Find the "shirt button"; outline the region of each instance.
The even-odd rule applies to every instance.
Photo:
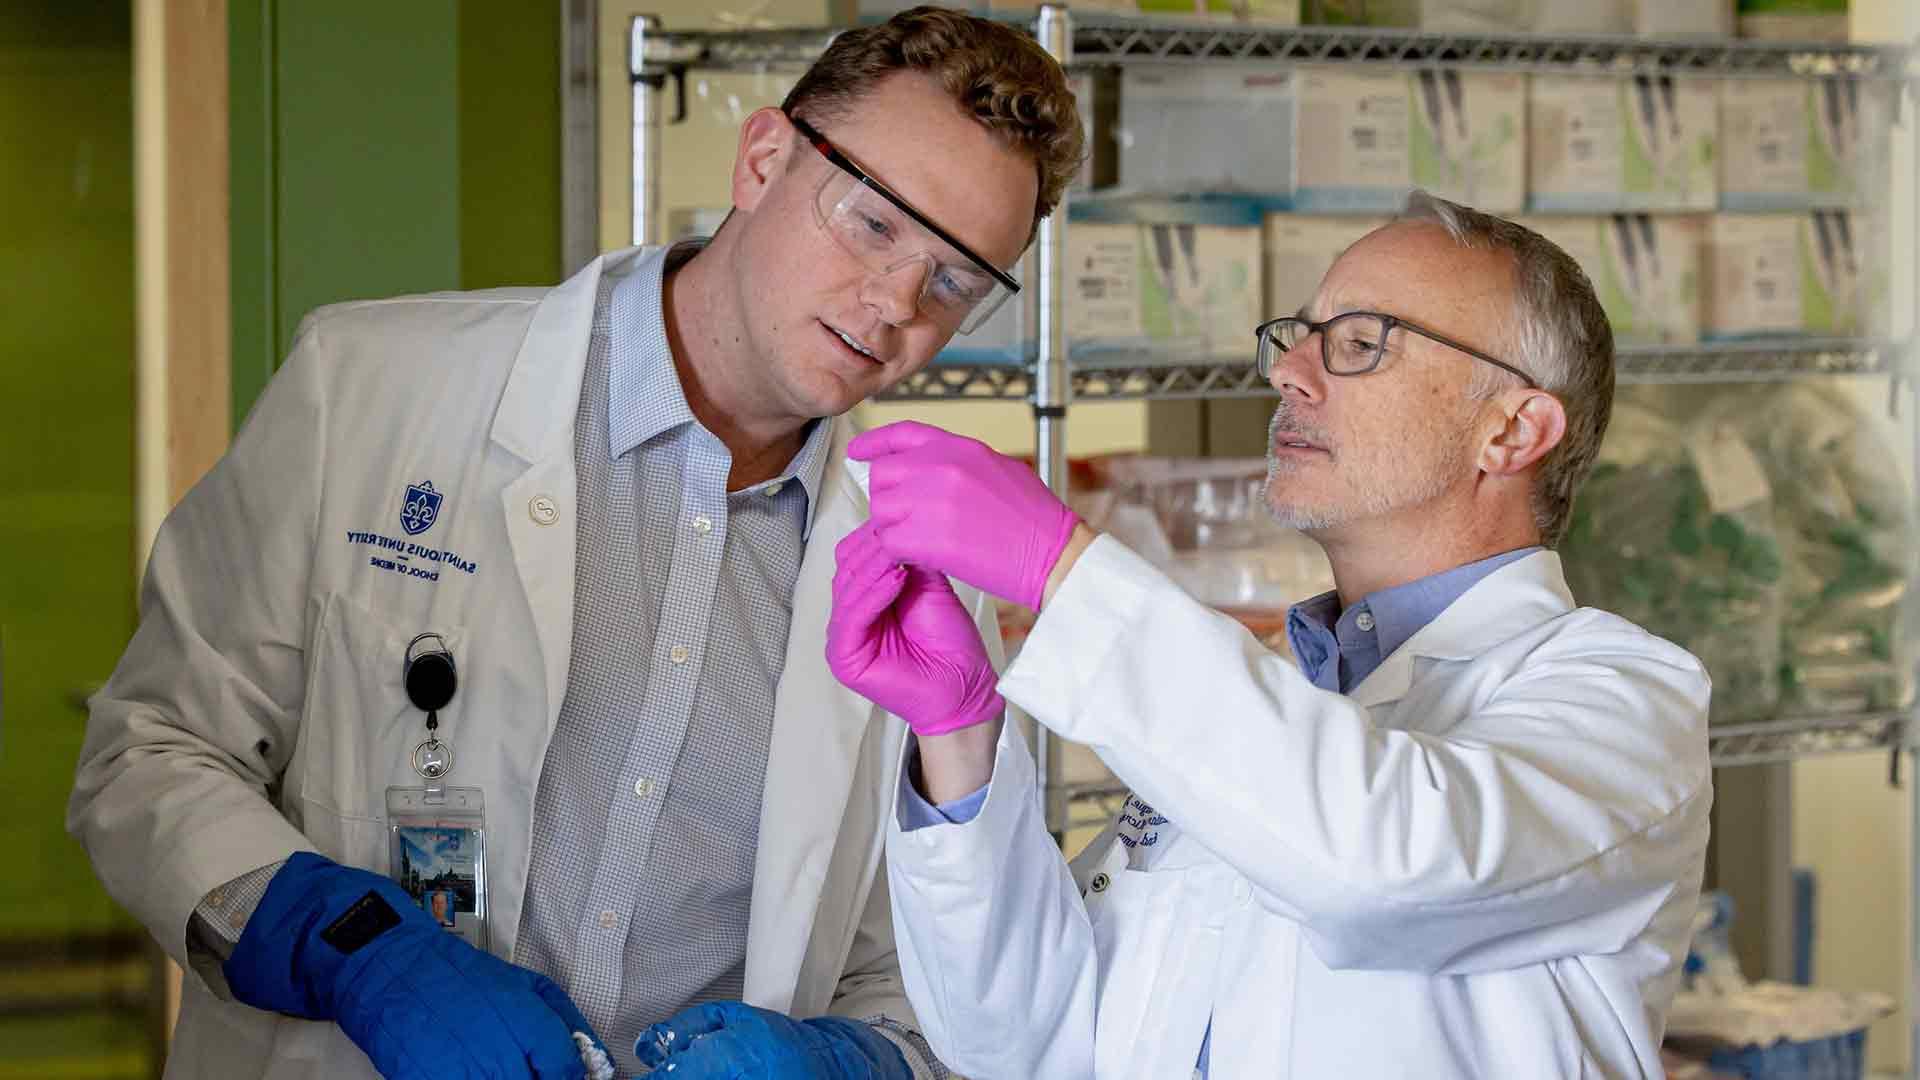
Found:
[[[670,661],[675,664],[681,664],[685,662],[689,659],[690,653],[689,649],[684,646],[675,646],[670,649],[669,656]]]
[[[777,496],[784,486],[784,481],[776,481],[767,485],[764,489],[764,494],[768,497]]]
[[[247,920],[244,914],[237,912],[229,916],[228,923],[235,931],[243,931]]]
[[[216,907],[224,906],[226,902],[226,896],[222,888],[216,888],[207,894],[205,902],[210,905]]]
[[[649,778],[643,778],[636,779],[633,788],[635,795],[643,799],[648,797],[653,790],[654,786],[653,781]]]
[[[701,535],[705,535],[711,532],[713,527],[713,521],[708,517],[703,515],[695,517],[692,522],[692,528],[694,532]]]
[[[542,526],[551,526],[557,522],[559,515],[557,504],[554,499],[546,495],[539,495],[530,500],[529,507],[530,516],[535,523]]]
[[[1364,632],[1369,632],[1373,630],[1375,626],[1375,620],[1370,612],[1363,611],[1356,616],[1355,624],[1358,629]]]
[[[612,929],[618,925],[618,916],[613,910],[609,909],[599,913],[597,921],[602,928],[608,929]]]

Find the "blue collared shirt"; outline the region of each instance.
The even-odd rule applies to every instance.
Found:
[[[685,248],[649,255],[601,281],[575,429],[578,504],[573,643],[566,690],[536,790],[525,898],[515,961],[559,980],[605,1040],[623,1076],[640,1069],[630,1050],[638,1031],[689,1004],[742,996],[761,803],[777,684],[784,664],[793,594],[828,454],[829,423],[817,421],[779,476],[741,491],[728,491],[731,453],[692,413],[676,369],[663,323],[663,275]]]
[[[1351,692],[1389,656],[1472,587],[1499,568],[1542,549],[1536,546],[1509,551],[1368,595],[1343,612],[1337,592],[1330,591],[1294,605],[1288,612],[1287,637],[1302,671],[1316,687],[1343,694]],[[989,785],[959,799],[933,806],[921,796],[906,774],[917,771],[917,747],[909,770],[904,770],[898,804],[901,828],[906,831],[943,823],[963,824],[974,819],[984,804]],[[1195,1070],[1201,1077],[1207,1076],[1211,1034],[1209,1025]]]

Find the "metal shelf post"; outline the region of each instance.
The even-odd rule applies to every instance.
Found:
[[[1040,225],[1037,240],[1037,355],[1033,375],[1032,408],[1035,420],[1037,471],[1050,490],[1064,499],[1068,492],[1066,413],[1073,390],[1068,368],[1063,294],[1068,193],[1063,191],[1059,203]],[[1037,724],[1029,725],[1045,820],[1058,839],[1063,838],[1067,820],[1067,801],[1060,783],[1060,759],[1054,734]],[[1073,59],[1072,17],[1065,5],[1043,5],[1035,18],[1034,37],[1064,69]]]
[[[632,183],[632,244],[639,245],[654,243],[661,228],[659,167],[663,134],[662,98],[664,89],[664,76],[649,63],[648,47],[661,31],[661,19],[652,15],[640,15],[633,19],[630,42],[630,70],[635,74],[632,82],[634,175]]]

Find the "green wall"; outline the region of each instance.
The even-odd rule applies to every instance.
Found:
[[[340,0],[317,4],[280,0],[235,0],[230,8],[233,187],[234,411],[237,422],[278,364],[304,312],[327,302],[424,291],[554,282],[560,270],[560,9],[555,0],[410,0],[406,3]]]
[[[9,0],[0,6],[0,411],[0,784],[0,1080],[145,1076],[152,1065],[146,1015],[135,1001],[146,990],[150,969],[141,959],[141,931],[105,895],[62,822],[86,715],[75,699],[107,676],[132,630],[133,217],[130,5],[123,0]]]

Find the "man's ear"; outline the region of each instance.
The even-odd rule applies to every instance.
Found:
[[[758,205],[786,167],[795,137],[795,129],[782,111],[772,107],[764,107],[751,113],[741,126],[731,183],[733,207],[751,213]]]
[[[1497,403],[1506,423],[1482,449],[1479,464],[1482,470],[1493,475],[1517,475],[1537,463],[1563,440],[1566,430],[1566,418],[1564,408],[1557,398],[1543,390],[1527,389],[1500,396]]]

